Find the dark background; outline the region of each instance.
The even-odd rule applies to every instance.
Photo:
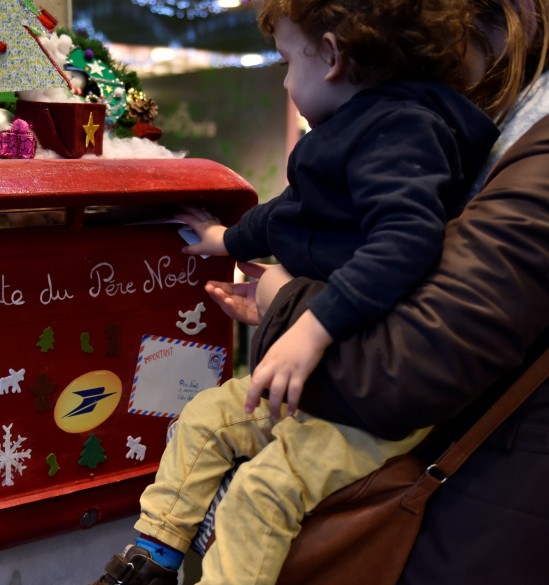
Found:
[[[283,86],[285,69],[277,65],[267,67],[208,69],[181,74],[140,78],[145,93],[159,105],[159,113],[153,123],[164,132],[159,143],[174,151],[185,151],[190,157],[214,160],[231,168],[251,183],[263,201],[282,191],[286,183],[286,134],[287,96]],[[243,53],[274,50],[257,29],[254,10],[248,6],[205,18],[184,19],[154,14],[145,6],[132,5],[131,0],[73,0],[73,31],[79,34],[94,36],[105,42],[153,46],[173,46],[205,49],[218,52]]]
[[[255,22],[255,12],[249,3],[238,9],[231,9],[220,14],[213,14],[205,18],[180,18],[151,13],[148,7],[135,4],[130,0],[73,0],[73,20],[75,25],[89,18],[95,29],[102,32],[110,41],[138,45],[146,44],[168,46],[173,45],[229,52],[255,52],[272,48],[272,44],[265,39],[258,31]],[[190,5],[198,5],[197,0],[191,0]]]

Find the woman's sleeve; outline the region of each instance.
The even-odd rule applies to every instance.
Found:
[[[436,269],[411,296],[396,305],[389,315],[370,330],[333,345],[306,384],[300,407],[307,411],[332,420],[358,426],[386,439],[398,439],[414,429],[442,422],[458,414],[504,374],[520,366],[529,347],[549,327],[549,117],[537,124],[506,154],[491,174],[483,190],[447,228],[442,258]],[[297,278],[282,289],[258,329],[252,350],[252,365],[257,362],[276,338],[305,310],[308,297],[316,293],[322,284]]]

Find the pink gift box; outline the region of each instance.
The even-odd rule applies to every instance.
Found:
[[[30,159],[34,158],[36,150],[36,138],[28,123],[20,119],[16,119],[12,124],[11,129],[0,132],[0,158],[19,159]]]

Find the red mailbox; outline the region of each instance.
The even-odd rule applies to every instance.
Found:
[[[180,224],[170,222],[182,203],[207,207],[228,226],[258,200],[249,184],[221,164],[199,159],[116,160],[82,159],[78,160],[8,160],[0,162],[0,215],[7,227],[0,230],[0,521],[0,548],[44,536],[137,512],[139,494],[153,479],[164,446],[168,422],[196,392],[229,378],[232,372],[232,323],[202,289],[207,279],[232,280],[234,264],[229,258],[205,258],[181,254]]]

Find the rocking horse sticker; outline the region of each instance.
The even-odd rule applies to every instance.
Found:
[[[205,311],[206,309],[203,302],[199,302],[194,310],[189,310],[185,312],[179,311],[179,315],[184,321],[177,321],[176,326],[188,335],[195,335],[202,331],[207,326],[205,322],[201,322],[201,313]]]
[[[201,390],[219,385],[222,377],[226,356],[226,348],[194,342],[144,334],[141,344],[128,409],[128,413],[172,418],[180,413],[184,405],[194,397]],[[193,321],[196,328],[197,322]]]

